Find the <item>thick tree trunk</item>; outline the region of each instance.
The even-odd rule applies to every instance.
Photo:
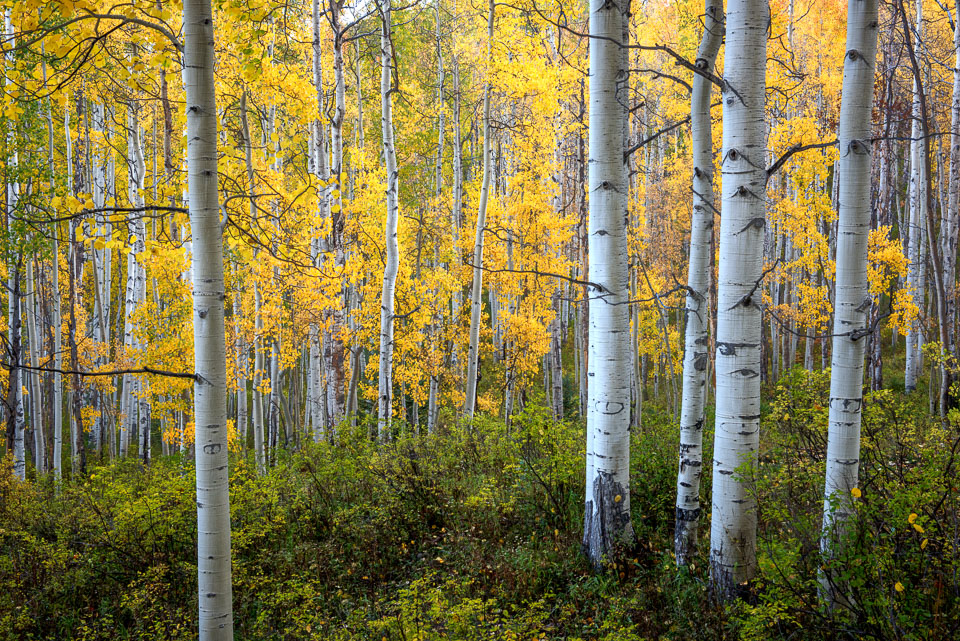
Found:
[[[185,0],[183,18],[186,104],[189,207],[193,240],[192,265],[194,312],[193,316],[196,381],[194,387],[198,554],[199,636],[200,641],[227,641],[233,639],[230,533],[229,479],[226,409],[226,377],[223,263],[218,194],[216,112],[214,70],[214,27],[210,0]]]
[[[716,404],[710,561],[712,586],[721,598],[729,598],[753,578],[756,568],[756,501],[748,481],[735,472],[742,465],[755,465],[759,440],[761,341],[760,283],[762,270],[765,217],[765,129],[764,116],[766,43],[770,12],[766,0],[731,0],[727,4],[723,104],[722,207],[719,257],[716,375]]]
[[[839,221],[837,234],[836,277],[828,441],[827,450],[824,513],[821,549],[828,555],[834,555],[842,543],[846,523],[853,513],[852,489],[857,488],[860,450],[860,431],[864,357],[871,316],[872,301],[868,286],[868,240],[871,224],[871,122],[877,42],[878,0],[851,0],[848,6],[847,38],[839,129]],[[829,568],[820,575],[823,594],[831,602],[837,601],[843,588]]]
[[[710,309],[709,294],[711,277],[710,252],[715,210],[713,183],[713,149],[710,112],[711,81],[696,73],[692,80],[691,114],[694,202],[692,216],[686,304],[686,319],[682,401],[680,420],[680,441],[675,530],[675,552],[677,565],[685,565],[695,553],[700,512],[699,488],[702,471],[702,439],[709,344],[708,327]],[[696,62],[698,70],[712,74],[723,36],[723,0],[705,0],[704,30]]]
[[[627,181],[624,151],[626,92],[620,93],[622,79],[626,77],[625,58],[619,46],[627,13],[621,3],[590,0],[590,64],[589,169],[588,190],[590,194],[589,237],[589,276],[595,286],[589,291],[588,386],[586,442],[586,488],[583,549],[593,565],[599,568],[605,557],[621,545],[630,545],[634,537],[630,513],[629,474],[630,446],[630,400],[629,351],[622,348],[629,343],[629,311],[625,302],[629,297],[627,231],[624,217]]]

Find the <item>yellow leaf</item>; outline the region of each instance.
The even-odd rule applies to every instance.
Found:
[[[924,533],[924,530],[922,526],[914,522],[913,527],[917,533]]]
[[[851,489],[851,495],[855,498],[861,498],[862,494],[862,493],[860,489],[855,487]]]
[[[904,592],[904,587],[902,583],[898,581],[897,581],[894,586],[895,590],[900,593]]]
[[[926,548],[929,542],[928,539],[925,538],[921,543],[920,547],[921,549],[922,550]]]
[[[918,516],[916,513],[912,513],[908,516],[908,520],[907,518],[909,524],[914,524]]]

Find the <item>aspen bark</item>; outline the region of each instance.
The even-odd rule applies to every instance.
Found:
[[[214,69],[214,37],[213,18],[210,0],[185,0],[183,15],[184,49],[184,79],[186,102],[189,208],[193,240],[192,264],[194,312],[193,316],[196,382],[194,386],[194,412],[195,420],[198,557],[199,636],[200,641],[227,641],[233,638],[230,535],[229,480],[226,413],[226,344],[224,320],[224,283],[217,172],[217,144]]]
[[[493,70],[492,59],[492,45],[494,29],[495,4],[494,0],[490,0],[488,9],[487,48],[487,74],[484,86],[483,113],[483,171],[479,201],[473,257],[473,278],[471,292],[471,316],[464,414],[468,419],[473,417],[475,409],[477,390],[477,376],[479,361],[480,326],[482,307],[482,273],[484,234],[486,223],[487,204],[491,177],[490,91]]]
[[[839,128],[839,221],[837,233],[836,275],[831,380],[823,526],[821,548],[828,556],[836,553],[842,544],[846,524],[853,512],[853,497],[850,492],[858,483],[864,355],[871,317],[872,301],[868,287],[868,240],[871,223],[871,123],[877,42],[878,0],[852,0],[848,5],[847,38]],[[821,574],[821,588],[828,601],[836,602],[841,588],[828,570]]]
[[[381,297],[381,308],[378,395],[378,434],[381,439],[389,438],[392,416],[393,392],[393,370],[395,291],[399,263],[398,232],[398,196],[397,189],[398,177],[394,139],[394,129],[392,109],[392,97],[393,93],[392,74],[394,59],[392,39],[392,0],[379,0],[378,5],[382,18],[381,41],[381,127],[383,154],[386,171],[386,182],[385,189],[386,203],[385,238],[386,256]]]
[[[699,487],[702,470],[702,439],[709,345],[708,324],[710,311],[709,294],[712,273],[710,263],[711,236],[714,223],[713,150],[710,109],[712,83],[700,74],[695,74],[692,81],[691,110],[691,139],[693,162],[693,202],[686,304],[686,318],[682,397],[680,420],[680,444],[675,527],[675,552],[677,565],[685,565],[695,553],[700,515]],[[723,36],[723,0],[706,0],[703,33],[695,64],[700,71],[712,73]]]
[[[621,3],[590,0],[590,54],[589,179],[590,209],[588,235],[590,280],[596,284],[589,291],[588,378],[585,515],[582,547],[595,568],[620,545],[630,545],[634,537],[630,513],[629,475],[630,445],[630,355],[622,346],[629,343],[629,311],[625,302],[629,297],[627,235],[625,213],[627,181],[624,153],[625,93],[621,94],[621,79],[626,77],[625,58],[619,45],[623,37],[625,14]]]
[[[956,331],[957,312],[956,297],[957,282],[956,277],[958,238],[960,234],[960,25],[955,25],[954,32],[955,66],[953,74],[953,89],[951,111],[950,160],[948,179],[948,201],[946,211],[941,223],[940,235],[943,279],[943,287],[945,294],[944,304],[947,342],[944,347],[947,357],[952,361],[947,363],[941,375],[940,406],[941,415],[946,415],[947,408],[957,400],[950,398],[950,386],[957,375],[950,375],[950,368],[956,368],[958,359]],[[955,3],[955,19],[960,20],[960,0]]]
[[[925,175],[924,147],[922,138],[921,103],[919,94],[923,89],[914,78],[913,91],[910,154],[910,174],[908,191],[909,211],[908,244],[908,257],[910,262],[907,279],[907,286],[911,293],[913,302],[922,315],[923,303],[922,275],[924,270],[922,261],[923,227],[927,204],[926,184]],[[916,389],[919,372],[922,366],[920,353],[921,343],[919,320],[915,320],[909,324],[906,339],[905,372],[904,377],[906,391],[911,392]],[[919,56],[923,31],[922,22],[922,1],[916,3],[917,10],[916,43]]]
[[[737,590],[753,578],[756,568],[756,502],[748,478],[736,473],[737,467],[755,465],[759,441],[761,334],[760,284],[762,268],[765,221],[765,124],[764,119],[766,42],[770,8],[765,0],[729,0],[727,7],[724,64],[721,226],[719,256],[716,374],[716,404],[710,561],[712,585],[721,598],[731,598]]]

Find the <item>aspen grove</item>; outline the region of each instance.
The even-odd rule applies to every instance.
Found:
[[[957,298],[960,225],[960,0],[132,0],[0,0],[3,15],[0,159],[4,214],[0,230],[0,411],[5,429],[0,470],[0,639],[614,640],[649,639],[960,639],[960,342]]]

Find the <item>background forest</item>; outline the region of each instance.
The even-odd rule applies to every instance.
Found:
[[[278,639],[952,639],[960,635],[960,437],[956,304],[960,185],[960,6],[933,0],[618,0],[419,1],[289,0],[5,0],[0,146],[5,215],[0,234],[2,405],[6,436],[0,487],[0,639],[191,639]]]

